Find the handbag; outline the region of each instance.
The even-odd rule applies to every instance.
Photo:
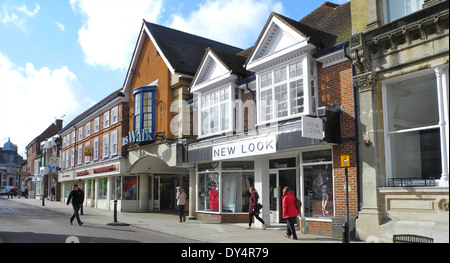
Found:
[[[254,208],[254,211],[257,212],[258,212],[262,209],[263,205],[259,203],[257,203]]]

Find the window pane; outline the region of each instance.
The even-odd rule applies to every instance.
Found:
[[[224,103],[226,104],[221,104],[221,130],[224,131],[228,129],[229,129],[229,117],[228,103]]]
[[[407,129],[416,128],[433,125],[437,125],[439,121],[437,94],[437,87],[436,80],[434,75],[430,75],[425,77],[417,78],[397,83],[387,86],[386,90],[387,102],[388,126],[389,131],[393,131]]]
[[[432,129],[430,130],[418,131],[396,134],[390,136],[391,147],[392,173],[392,178],[416,178],[423,179],[434,178],[438,179],[441,175],[440,133],[439,129]]]
[[[272,90],[270,89],[261,92],[261,117],[262,121],[267,121],[272,119],[273,118],[272,111]]]
[[[319,165],[303,165],[304,177],[304,201],[303,206],[305,217],[333,217],[334,215],[333,185],[332,166],[327,164],[323,164]]]
[[[274,82],[277,83],[284,81],[285,81],[287,76],[286,75],[286,68],[284,67],[281,68],[274,71]]]
[[[288,109],[287,86],[288,85],[284,84],[283,85],[275,87],[275,100],[278,108],[277,109],[277,117],[283,117],[288,115]]]
[[[289,83],[290,87],[290,112],[291,114],[295,114],[302,113],[304,108],[303,107],[304,102],[303,83],[303,79],[299,79],[299,80],[292,82]]]
[[[218,109],[217,105],[216,107],[211,107],[210,110],[210,132],[213,133],[217,132],[219,128]]]
[[[199,210],[210,211],[218,211],[219,207],[219,177],[218,173],[208,173],[204,174],[199,174]]]
[[[137,200],[137,176],[124,176],[123,187],[123,200]]]
[[[268,72],[270,73],[261,74],[261,86],[262,88],[272,85],[272,72]]]
[[[289,67],[289,78],[292,78],[303,75],[303,73],[302,62],[297,62],[299,63],[291,64]]]

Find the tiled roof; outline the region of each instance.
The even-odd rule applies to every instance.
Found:
[[[212,48],[216,50],[223,51],[228,53],[235,54],[242,51],[242,49],[222,43],[180,31],[155,24],[145,21],[145,25],[154,38],[157,44],[175,71],[175,72],[182,73],[194,76],[198,67],[199,67],[207,48]]]

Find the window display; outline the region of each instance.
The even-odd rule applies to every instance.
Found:
[[[98,195],[99,193],[98,199],[107,199],[107,178],[100,178],[98,184],[99,189]]]
[[[254,167],[253,161],[242,161],[238,162],[218,162],[202,164],[198,166],[199,195],[198,211],[223,212],[248,212],[248,199],[250,194],[248,192],[249,187],[253,185],[254,181],[254,175],[253,171]]]
[[[304,213],[306,217],[329,217],[333,216],[334,207],[333,194],[332,164],[322,164],[318,165],[303,165],[304,173],[304,182],[305,192],[303,207],[304,205]]]
[[[137,181],[137,176],[124,176],[122,191],[123,195],[123,200],[138,200],[137,197],[137,188],[138,190]]]

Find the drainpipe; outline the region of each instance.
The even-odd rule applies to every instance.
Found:
[[[358,125],[358,112],[356,108],[358,107],[356,101],[356,94],[357,90],[355,86],[352,82],[353,92],[354,109],[354,113],[355,119],[354,117],[355,138],[355,147],[356,161],[356,165],[357,181],[356,179],[357,187],[357,203],[358,211],[362,210],[361,209],[360,204],[360,197],[361,199],[360,190],[361,192],[360,185],[360,166],[359,159],[360,161],[359,154],[359,147],[358,132],[359,134]],[[347,54],[346,49],[347,45],[346,45],[344,46],[343,47],[343,54],[348,60],[352,61],[351,57]],[[352,77],[355,76],[355,72],[353,63],[351,63]]]

